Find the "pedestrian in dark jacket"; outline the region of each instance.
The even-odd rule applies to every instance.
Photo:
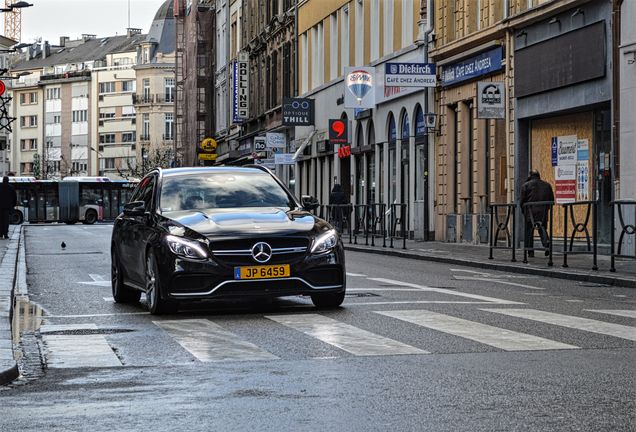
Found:
[[[17,202],[17,196],[14,187],[9,182],[9,177],[5,176],[3,178],[2,184],[0,184],[0,238],[4,239],[8,239],[8,231],[11,214]]]
[[[531,249],[534,247],[534,229],[538,229],[542,244],[546,249],[545,256],[549,255],[549,241],[546,230],[548,219],[549,205],[541,205],[524,208],[524,204],[533,202],[554,201],[554,195],[551,185],[540,178],[540,173],[536,170],[532,170],[527,181],[522,185],[521,190],[520,204],[525,217],[524,246]],[[528,256],[534,256],[533,251],[529,251]]]
[[[347,204],[347,200],[346,195],[343,190],[340,184],[336,183],[333,188],[329,196],[329,204],[335,207],[331,207],[331,221],[340,232],[343,226],[344,213],[342,205]]]

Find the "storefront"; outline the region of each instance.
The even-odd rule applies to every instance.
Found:
[[[509,167],[507,153],[511,145],[506,132],[506,120],[511,112],[506,101],[508,97],[506,75],[505,48],[500,40],[493,40],[473,49],[471,55],[444,59],[434,58],[441,70],[441,88],[438,93],[437,111],[440,135],[437,141],[437,206],[435,226],[440,227],[435,233],[436,239],[450,242],[461,241],[475,243],[484,243],[488,241],[489,220],[488,211],[489,204],[508,202],[508,183],[512,173]],[[497,93],[497,103],[503,108],[493,111],[482,111],[480,89],[493,87]]]
[[[611,137],[611,56],[607,55],[611,50],[610,22],[611,6],[608,2],[597,1],[554,16],[548,19],[516,31],[515,59],[516,135],[517,146],[516,165],[517,191],[532,168],[539,170],[542,178],[550,183],[555,191],[557,204],[554,215],[554,237],[563,236],[563,210],[560,204],[598,199],[599,243],[609,243],[611,212],[610,203],[614,194],[614,169],[616,162]],[[585,219],[585,209],[581,208],[575,213],[578,219]]]

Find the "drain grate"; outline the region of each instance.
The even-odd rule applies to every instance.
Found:
[[[359,298],[368,297],[380,297],[380,295],[378,294],[367,292],[357,292],[355,293],[346,293],[345,296],[348,297],[355,297]]]
[[[49,331],[42,334],[47,336],[52,335],[100,335],[122,333],[132,332],[135,330],[129,329],[72,329],[68,330],[63,330]]]

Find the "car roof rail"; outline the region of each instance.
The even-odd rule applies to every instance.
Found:
[[[262,165],[252,164],[248,164],[243,166],[245,168],[255,168],[260,170],[271,174],[272,172],[270,169]]]

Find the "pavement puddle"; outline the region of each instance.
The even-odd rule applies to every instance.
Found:
[[[31,332],[39,330],[44,320],[44,309],[35,303],[31,302],[25,296],[17,296],[14,303],[12,327],[12,337],[14,344],[18,344],[20,340],[20,335],[24,332]]]

